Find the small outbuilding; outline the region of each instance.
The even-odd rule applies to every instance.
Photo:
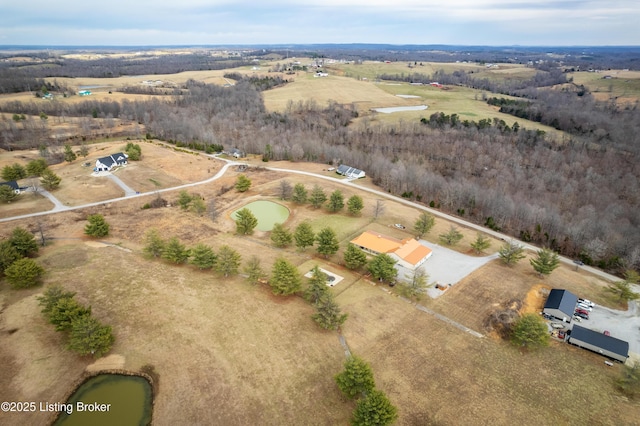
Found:
[[[592,351],[624,363],[628,359],[629,343],[625,341],[576,325],[574,325],[569,338],[568,342],[572,344]]]
[[[565,322],[570,322],[573,316],[578,299],[578,297],[567,290],[561,289],[552,289],[550,292],[543,309],[543,313],[554,317]]]

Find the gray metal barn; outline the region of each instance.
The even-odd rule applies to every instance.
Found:
[[[574,325],[568,341],[572,344],[592,351],[624,363],[628,359],[629,346],[628,342],[576,325]]]
[[[566,322],[570,322],[574,312],[578,300],[577,296],[566,290],[560,289],[552,289],[550,292],[543,309],[543,313],[550,315]]]

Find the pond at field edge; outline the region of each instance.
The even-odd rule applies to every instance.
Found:
[[[81,425],[99,426],[104,425],[147,425],[151,423],[152,407],[152,390],[151,385],[144,377],[115,374],[103,374],[87,379],[73,394],[64,405],[63,411],[55,422],[54,426],[62,425],[66,426]],[[99,408],[105,408],[107,411],[91,411],[87,410],[95,403],[103,405]]]
[[[235,220],[237,217],[237,212],[243,208],[249,209],[258,221],[257,230],[262,231],[271,231],[273,227],[276,223],[284,223],[288,218],[290,213],[287,207],[271,201],[260,200],[252,202],[233,212],[231,218]]]

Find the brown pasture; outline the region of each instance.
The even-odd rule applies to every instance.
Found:
[[[45,284],[59,284],[76,292],[79,301],[91,305],[95,317],[113,326],[117,341],[112,351],[126,370],[136,370],[152,364],[161,379],[153,413],[156,424],[347,424],[354,406],[341,396],[332,378],[342,367],[345,355],[335,332],[320,331],[310,318],[314,310],[299,297],[274,297],[267,287],[249,285],[240,277],[224,279],[211,272],[201,272],[189,265],[176,266],[142,256],[145,233],[153,227],[165,238],[176,236],[189,247],[201,242],[216,248],[228,243],[246,258],[256,254],[268,272],[274,260],[282,255],[305,271],[320,263],[347,278],[332,290],[349,317],[342,331],[352,352],[371,362],[377,384],[399,409],[399,425],[476,423],[505,424],[574,424],[576,418],[599,424],[631,424],[640,414],[638,407],[618,397],[611,384],[620,367],[605,367],[600,357],[559,343],[539,352],[526,353],[493,338],[477,338],[443,322],[340,266],[341,255],[318,259],[313,248],[303,251],[273,248],[267,232],[245,237],[235,236],[230,212],[254,199],[276,199],[280,179],[305,183],[308,189],[316,182],[328,193],[339,187],[348,198],[357,190],[313,178],[250,168],[246,173],[253,183],[248,193],[240,194],[233,189],[220,195],[222,186],[232,186],[238,173],[234,169],[218,181],[188,189],[208,200],[215,198],[223,211],[217,221],[174,207],[141,210],[155,195],[40,218],[50,242],[36,259],[46,268]],[[0,376],[0,400],[60,401],[93,360],[77,357],[64,349],[61,337],[42,319],[35,298],[44,288],[16,291],[0,286],[0,357],[8,373]],[[529,290],[541,282],[524,260],[511,269],[494,261],[477,271],[436,299],[420,303],[482,333],[483,316],[508,298],[524,298]],[[387,199],[385,215],[373,222],[370,213],[377,196],[362,192],[366,209],[356,218],[287,203],[292,215],[285,225],[291,228],[308,219],[316,229],[335,224],[343,246],[355,234],[369,228],[400,238],[411,234],[391,227],[393,223],[404,223],[409,229],[419,212]],[[554,286],[562,286],[597,302],[603,284],[569,267],[562,267],[542,282]],[[187,180],[198,176],[177,174],[179,169],[193,168],[204,174],[211,162],[194,163],[195,156],[144,143],[143,152],[159,161],[170,154],[169,164],[175,164],[174,178]],[[106,245],[89,240],[83,235],[86,213],[102,213],[112,228]],[[9,415],[8,421],[31,425],[48,421],[45,413]],[[25,219],[0,224],[0,234],[7,235],[15,225],[33,229],[36,220]],[[438,219],[429,239],[449,228],[445,220]],[[458,250],[465,251],[476,232],[468,231]],[[178,190],[160,194],[175,206]],[[155,170],[124,177],[134,183]],[[305,169],[326,167],[305,164]],[[289,169],[300,165],[280,163]],[[91,156],[104,152],[95,148]]]

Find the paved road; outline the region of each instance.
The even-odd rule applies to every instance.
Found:
[[[46,213],[50,213],[57,212],[67,210],[69,209],[69,206],[67,206],[62,203],[54,196],[48,191],[42,188],[38,188],[36,192],[48,198],[54,205],[54,208]]]
[[[440,217],[452,222],[468,228],[476,230],[503,240],[512,240],[521,245],[526,249],[532,251],[538,251],[540,248],[515,239],[510,236],[496,232],[481,226],[430,208],[417,203],[393,196],[385,192],[357,185],[357,181],[351,181],[340,178],[336,178],[304,171],[283,168],[265,167],[269,170],[309,176],[322,179],[371,193],[385,199],[389,199],[412,207],[420,210],[427,211],[435,216]],[[75,210],[120,201],[129,198],[139,196],[143,196],[185,188],[192,187],[211,182],[224,175],[228,168],[235,165],[246,164],[242,162],[237,162],[220,158],[215,155],[208,155],[211,157],[227,163],[222,168],[215,176],[202,181],[140,194],[76,206],[67,208],[66,210]],[[588,266],[580,266],[585,270],[606,280],[613,281],[619,281],[618,277]],[[1,219],[0,222],[2,222],[56,213],[55,209],[51,211],[35,213],[30,214]],[[574,265],[573,260],[560,255],[560,261],[569,265]]]
[[[75,206],[64,206],[49,193],[49,197],[56,206],[52,210],[4,218],[0,218],[0,223],[21,219],[42,216],[56,213],[62,211],[78,210],[90,207],[102,205],[116,202],[137,197],[141,197],[164,192],[174,191],[180,189],[192,187],[212,182],[223,176],[229,167],[237,166],[245,163],[219,159],[226,162],[226,163],[217,174],[203,181],[188,184],[141,193],[135,193],[131,196],[127,196],[91,203]],[[46,196],[41,188],[37,191],[42,193]]]

